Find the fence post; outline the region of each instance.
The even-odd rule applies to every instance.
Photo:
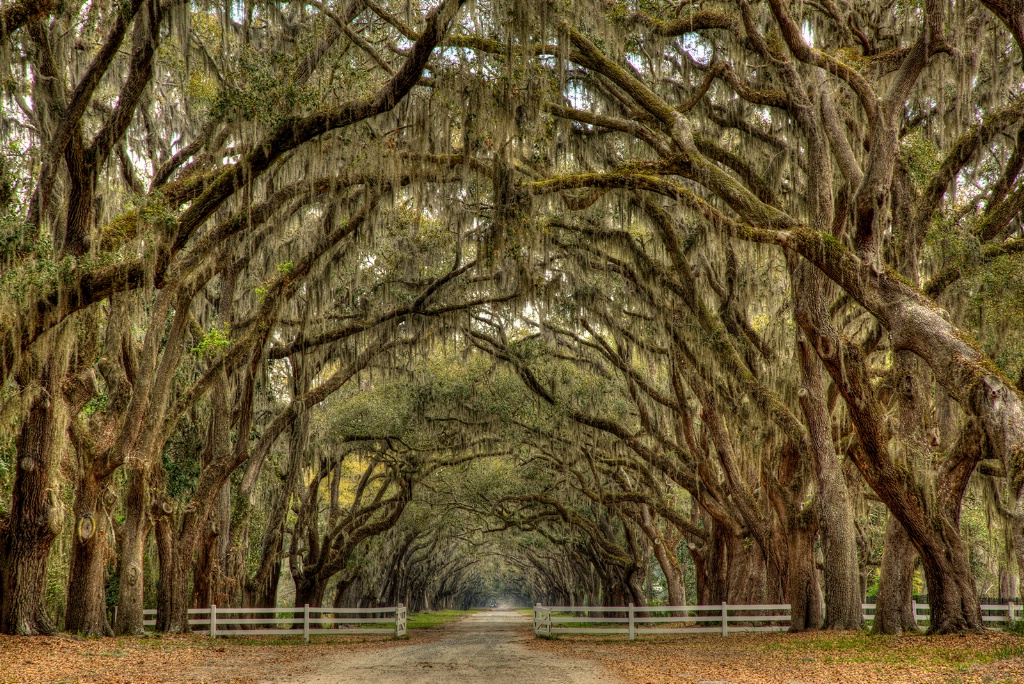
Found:
[[[628,609],[628,628],[629,640],[635,640],[635,620],[634,603],[630,602]]]
[[[304,605],[303,620],[303,637],[305,643],[309,643],[310,638],[310,634],[309,629],[310,629],[309,618],[309,605],[308,603]]]
[[[398,603],[396,609],[396,638],[406,635],[407,626],[406,623],[406,609],[402,603]]]
[[[210,609],[210,638],[216,638],[216,604],[211,604]]]
[[[540,633],[541,603],[538,602],[534,608],[534,632],[536,636]]]
[[[546,636],[551,637],[552,625],[552,611],[549,607],[544,613],[545,619]]]
[[[1009,600],[1007,606],[1007,625],[1008,627],[1012,626],[1015,621],[1015,615],[1016,611],[1014,602],[1011,600]]]
[[[912,604],[913,618],[915,622],[915,628],[919,627],[918,616],[918,603],[912,599]]]
[[[722,604],[722,622],[721,626],[722,630],[722,636],[727,638],[728,634],[728,623],[727,602],[723,601]]]

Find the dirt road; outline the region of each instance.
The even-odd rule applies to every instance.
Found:
[[[571,659],[526,648],[521,642],[532,638],[529,617],[513,611],[492,610],[474,614],[450,625],[441,639],[372,651],[330,654],[316,670],[299,676],[264,680],[278,684],[435,684],[616,684],[621,681],[608,673],[597,662]]]

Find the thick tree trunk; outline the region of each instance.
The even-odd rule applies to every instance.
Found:
[[[971,414],[978,418],[996,457],[1003,463],[1013,491],[1018,493],[1013,507],[1015,515],[1024,516],[1024,395],[993,370],[992,361],[969,341],[969,336],[948,321],[945,313],[926,297],[890,272],[878,270],[872,262],[825,243],[825,238],[814,231],[799,229],[782,236],[778,243],[797,251],[839,285],[855,300],[876,316],[889,333],[893,350],[910,350],[926,363],[934,375],[935,380]],[[919,548],[925,566],[935,572],[946,566],[940,540],[933,537],[935,553]],[[981,629],[980,612],[972,610],[967,614],[937,621],[947,625],[962,624],[964,629]],[[928,577],[930,597],[933,584],[944,586],[960,586],[960,582]],[[910,530],[909,521],[900,517],[918,544],[918,530]],[[955,572],[959,577],[970,570],[958,564]],[[828,340],[829,350],[839,349],[838,340]],[[934,561],[925,561],[926,553],[934,556]],[[837,376],[829,366],[830,375]]]
[[[220,570],[217,553],[219,537],[219,526],[216,520],[212,520],[205,531],[199,546],[199,551],[193,578],[193,594],[192,607],[199,608],[207,608],[212,604],[219,604],[217,597],[217,589]]]
[[[844,475],[832,439],[832,425],[825,401],[820,372],[820,361],[808,347],[805,339],[801,334],[798,344],[804,386],[799,391],[800,402],[804,415],[812,448],[813,469],[817,490],[814,496],[814,504],[824,559],[825,605],[824,629],[857,630],[864,628],[856,531],[851,500]]]
[[[199,553],[193,581],[193,599],[194,607],[207,607],[212,604],[225,607],[231,604],[232,599],[228,587],[228,551],[230,547],[230,483],[223,486],[217,497],[217,504],[199,546]]]
[[[68,583],[65,629],[70,632],[88,636],[97,636],[109,634],[111,630],[106,617],[106,598],[104,577],[107,558],[107,526],[101,501],[103,485],[92,469],[88,469],[78,480],[73,509],[75,518]]]
[[[731,535],[727,541],[728,569],[727,575],[728,581],[726,602],[734,604],[750,604],[773,603],[782,598],[776,592],[771,590],[770,585],[775,578],[769,578],[767,566],[763,551],[758,544],[748,537],[740,535]]]
[[[916,631],[918,628],[913,616],[912,604],[913,598],[913,579],[917,554],[904,528],[894,516],[890,513],[886,526],[880,575],[872,632],[876,634],[899,634],[905,631]]]
[[[189,581],[193,571],[194,544],[190,552],[185,552],[180,540],[172,544],[171,561],[168,568],[169,572],[166,577],[161,576],[161,582],[166,584],[166,597],[168,605],[166,613],[158,612],[157,630],[172,633],[188,633]]]
[[[317,577],[308,578],[301,576],[296,581],[295,605],[298,606],[308,605],[313,606],[322,606],[324,596],[326,589],[326,582],[322,581]]]
[[[884,412],[867,377],[862,349],[841,338],[832,326],[822,306],[799,309],[798,318],[802,331],[807,335],[843,396],[859,438],[859,446],[850,452],[865,479],[905,528],[921,558],[933,603],[930,634],[978,630],[983,627],[965,547],[943,506],[931,506],[906,464],[905,458],[891,451],[889,427],[884,417]]]
[[[10,513],[7,520],[7,528],[0,540],[0,633],[24,635],[49,634],[54,630],[46,609],[46,587],[47,565],[51,544],[62,528],[63,520],[57,491],[53,487],[53,470],[62,448],[64,427],[58,403],[62,401],[61,382],[67,368],[66,355],[55,349],[46,359],[24,359],[24,368],[36,360],[34,377],[39,379],[43,391],[33,399],[15,441],[17,457]]]
[[[149,473],[145,463],[135,461],[128,467],[128,482],[124,493],[125,520],[121,533],[121,548],[119,558],[119,590],[117,615],[114,630],[116,634],[137,634],[143,632],[144,585],[143,570],[145,543],[151,527],[149,485]]]
[[[197,488],[190,504],[183,513],[179,529],[173,537],[170,571],[170,576],[166,578],[161,572],[161,581],[169,580],[168,594],[169,602],[166,620],[158,615],[158,628],[175,633],[185,633],[189,631],[187,616],[190,595],[190,580],[193,576],[195,560],[203,534],[210,524],[211,514],[220,492],[231,472],[228,461],[221,459],[202,470]]]
[[[820,629],[822,622],[821,587],[819,583],[814,551],[815,540],[817,535],[817,517],[813,509],[807,508],[790,516],[787,534],[788,563],[787,568],[787,592],[791,610],[790,632]]]
[[[727,535],[722,525],[714,522],[710,525],[709,535],[710,539],[701,549],[692,544],[688,547],[695,566],[697,597],[697,605],[716,605],[727,599],[729,590],[728,570],[729,562],[727,547]]]
[[[336,608],[353,607],[358,607],[358,599],[353,599],[361,592],[361,583],[357,575],[352,577],[340,579],[336,585],[334,598],[332,606]],[[396,602],[389,597],[383,598],[386,605],[392,605]]]

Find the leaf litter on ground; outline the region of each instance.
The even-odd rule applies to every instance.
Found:
[[[634,641],[598,636],[577,636],[530,640],[530,646],[569,657],[595,660],[629,684],[1024,684],[1024,637],[1000,632],[947,636],[873,636],[858,632],[811,632],[799,634],[734,634],[726,638],[708,635],[689,635],[677,637],[651,637]]]

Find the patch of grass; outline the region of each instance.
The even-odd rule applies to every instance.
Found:
[[[438,627],[478,611],[472,610],[444,610],[442,611],[435,611],[412,613],[408,615],[407,626],[407,630],[422,629],[429,629]]]
[[[962,640],[949,637],[931,637],[921,634],[909,634],[894,636],[852,632],[833,634],[808,634],[764,644],[764,650],[793,655],[801,653],[813,654],[823,663],[888,663],[915,666],[965,668],[978,664],[989,663],[1021,656],[1024,652],[1024,644],[997,642],[966,637]]]
[[[1024,636],[1024,619],[1020,619],[1013,622],[1004,629],[1008,632],[1019,635]]]

